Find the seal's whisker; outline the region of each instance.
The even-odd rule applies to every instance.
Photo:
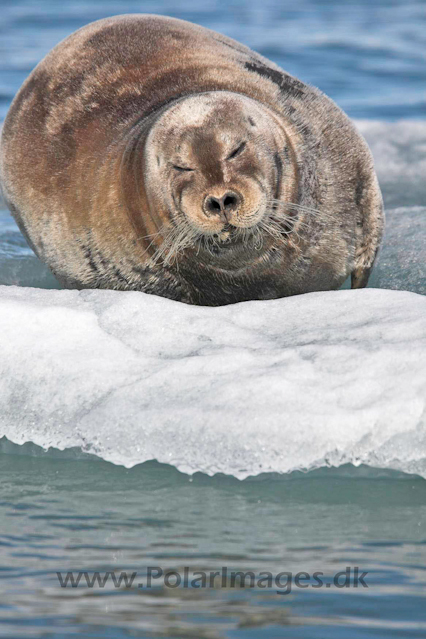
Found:
[[[309,222],[304,221],[304,220],[293,216],[287,215],[283,212],[279,212],[279,218],[276,217],[276,211],[272,210],[269,213],[268,222],[272,222],[276,224],[282,224],[282,222],[286,223],[290,223],[295,227],[308,229],[310,227]]]
[[[284,229],[277,224],[272,220],[261,220],[260,226],[264,231],[280,241],[282,241],[285,233]]]
[[[275,199],[274,198],[266,201],[269,203],[271,203],[285,205],[297,207],[301,207],[306,208],[315,212],[319,213],[321,212],[319,209],[295,202],[292,202],[288,200],[285,200]]]
[[[195,245],[201,234],[188,226],[185,222],[178,222],[160,248],[162,250],[158,252],[157,259],[162,259],[165,264],[171,264],[185,249]]]
[[[309,229],[310,227],[309,223],[299,219],[291,218],[286,218],[288,219],[280,220],[273,220],[278,224],[283,221],[287,222],[292,224],[292,229],[298,228],[299,229]]]
[[[292,204],[283,204],[277,207],[274,203],[273,205],[276,210],[280,212],[281,215],[285,207],[288,211],[292,209],[298,212],[306,213],[314,217],[316,217],[318,213],[313,209],[310,209],[306,207],[302,207],[301,205],[296,206]]]
[[[138,241],[144,239],[153,238],[146,248],[144,250],[142,254],[143,254],[147,253],[154,242],[154,238],[164,234],[164,232],[166,228],[164,224],[157,233],[150,234],[145,236],[140,236],[135,240]],[[155,255],[158,250],[158,248],[156,252],[155,252],[153,258]]]
[[[274,211],[271,211],[268,217],[261,221],[261,226],[265,232],[269,233],[274,238],[281,242],[285,242],[289,236],[295,236],[299,241],[301,238],[298,229],[303,228],[309,228],[309,225],[299,220],[290,217],[286,220],[278,219],[273,216]],[[283,222],[292,222],[293,224],[292,228],[288,229],[283,228]]]
[[[165,227],[163,226],[158,232],[142,236],[137,237],[136,240],[146,239],[156,237],[163,234],[163,231]]]
[[[152,245],[154,242],[154,240],[152,240],[149,244],[144,250],[142,254],[143,254],[147,253],[149,249]]]
[[[285,238],[283,234],[279,234],[272,229],[267,227],[262,230],[266,231],[264,232],[272,236],[272,238],[276,240],[280,243],[284,243],[285,242]]]
[[[173,233],[171,233],[166,244],[165,249],[162,253],[163,260],[165,264],[170,264],[177,255],[182,252],[183,248],[185,248],[188,241],[189,241],[188,232],[187,228],[182,228],[183,224],[176,227]]]
[[[151,262],[154,264],[161,260],[166,261],[170,254],[180,229],[180,226],[172,227],[168,229],[163,241],[157,249],[151,259]]]
[[[249,229],[245,229],[245,233],[248,237],[247,246],[256,250],[260,250],[263,245],[263,238],[260,225],[255,226]]]
[[[317,209],[288,201],[276,200],[268,200],[267,203],[272,204],[276,206],[294,208],[314,215],[317,214],[321,214],[321,210]]]

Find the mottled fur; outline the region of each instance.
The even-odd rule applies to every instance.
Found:
[[[191,303],[217,305],[252,299],[264,299],[339,287],[351,273],[353,287],[365,286],[381,240],[384,219],[382,200],[368,147],[344,113],[326,95],[291,76],[266,59],[227,37],[187,22],[159,16],[130,15],[104,19],[82,28],[54,48],[29,76],[13,102],[4,125],[0,153],[0,173],[5,199],[33,249],[63,283],[69,287],[135,289]],[[273,121],[271,143],[266,144],[268,128],[264,123],[258,149],[253,141],[239,162],[251,195],[246,197],[246,217],[235,233],[241,242],[232,247],[212,238],[210,244],[194,237],[171,260],[165,249],[165,230],[174,225],[176,234],[186,232],[165,204],[171,188],[154,173],[160,137],[149,143],[180,102],[208,94],[226,107],[221,120],[211,123],[213,133],[238,117],[220,98],[224,94],[250,100]],[[228,141],[213,136],[193,145],[194,159],[206,179],[195,188],[189,207],[193,212],[198,191],[219,187],[226,176],[218,163]],[[251,234],[243,229],[251,216],[260,197],[253,186],[259,164],[263,171],[270,211]],[[196,125],[187,120],[176,123],[182,130]],[[244,125],[250,131],[250,103],[246,100],[248,117]],[[226,180],[236,186],[235,172]]]

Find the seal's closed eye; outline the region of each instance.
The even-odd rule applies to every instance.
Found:
[[[246,145],[246,143],[245,141],[241,143],[240,144],[226,159],[229,160],[234,158],[241,154],[244,149]]]
[[[185,172],[185,171],[189,172],[190,171],[194,171],[194,169],[192,168],[186,167],[182,167],[177,165],[173,165],[173,168],[178,171]]]

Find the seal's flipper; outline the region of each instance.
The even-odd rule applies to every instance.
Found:
[[[383,200],[371,160],[370,168],[364,164],[360,165],[355,194],[356,203],[358,207],[358,215],[356,229],[356,248],[354,266],[351,275],[351,289],[366,287],[378,252],[384,229],[384,219]]]
[[[353,289],[366,287],[372,270],[372,265],[371,267],[365,268],[360,267],[360,268],[354,270],[351,274],[351,288]]]

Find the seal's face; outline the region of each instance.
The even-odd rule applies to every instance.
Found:
[[[260,229],[279,188],[282,161],[278,156],[283,147],[282,136],[271,116],[261,105],[246,97],[226,92],[214,92],[186,98],[167,110],[155,125],[147,141],[147,185],[151,195],[151,201],[156,210],[166,210],[170,217],[163,221],[163,226],[179,229],[187,247],[198,242],[204,246],[212,241],[217,248],[223,245],[230,247],[242,242],[256,229]]]

